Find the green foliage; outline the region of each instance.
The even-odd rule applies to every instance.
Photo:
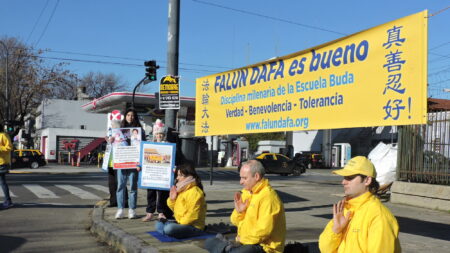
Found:
[[[274,132],[272,133],[261,133],[249,134],[243,135],[247,140],[249,142],[249,146],[250,152],[255,152],[257,149],[258,142],[264,140],[285,140],[285,133],[283,132]]]

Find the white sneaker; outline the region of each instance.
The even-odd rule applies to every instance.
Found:
[[[123,216],[123,209],[118,209],[115,215],[115,219],[121,219]]]
[[[135,219],[136,217],[136,213],[135,209],[129,209],[128,212],[128,218],[131,219]]]

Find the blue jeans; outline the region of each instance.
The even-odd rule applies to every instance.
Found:
[[[125,201],[124,197],[125,193],[127,190],[127,182],[129,179],[130,185],[130,190],[128,195],[129,207],[131,209],[136,209],[137,201],[137,189],[138,177],[138,173],[136,169],[125,169],[121,170],[117,170],[118,183],[117,194],[117,205],[119,209],[123,209],[125,205]]]
[[[0,173],[0,182],[4,195],[5,198],[4,203],[11,203],[11,199],[8,185],[7,184],[5,176],[6,176],[6,173]]]
[[[4,195],[5,198],[4,203],[11,203],[11,199],[10,195],[9,188],[6,181],[6,172],[5,173],[0,173],[0,182]],[[5,168],[6,168],[6,170],[7,172],[7,170],[9,166],[7,165],[0,165],[0,167]]]
[[[164,222],[157,221],[155,225],[156,230],[160,233],[165,235],[179,239],[197,236],[202,234],[204,232],[203,231],[193,226],[189,225],[182,225],[175,222],[168,221],[163,223]]]

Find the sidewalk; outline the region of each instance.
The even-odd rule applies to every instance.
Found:
[[[285,205],[287,224],[286,243],[294,241],[311,244],[316,243],[320,234],[328,221],[332,218],[331,209],[333,204],[343,197],[339,177],[331,177],[328,170],[309,170],[295,181],[290,178],[275,176],[269,176],[270,183],[278,192]],[[139,189],[138,198],[137,219],[130,220],[126,218],[118,220],[114,219],[116,208],[107,208],[108,201],[100,201],[93,210],[91,232],[102,240],[125,252],[181,252],[185,253],[202,252],[208,252],[202,248],[204,240],[195,240],[180,242],[162,243],[147,233],[154,230],[154,222],[142,222],[140,218],[144,216],[146,203],[146,191]],[[400,240],[403,252],[450,252],[450,213],[386,203],[397,218],[400,225]],[[207,179],[202,178],[205,190],[208,207],[206,224],[210,224],[222,222],[229,224],[229,217],[233,208],[233,193],[241,188],[238,177],[234,180],[215,181],[212,186]],[[318,252],[312,248],[309,252]],[[228,236],[233,239],[234,234]],[[327,178],[320,175],[327,175]]]

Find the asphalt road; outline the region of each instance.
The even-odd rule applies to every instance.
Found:
[[[89,215],[95,203],[104,198],[108,197],[106,185],[107,185],[106,173],[96,173],[70,174],[49,174],[45,173],[33,174],[8,174],[7,179],[15,206],[9,210],[0,210],[0,238],[1,252],[111,252],[110,248],[102,243],[97,242],[87,229],[90,221]]]
[[[111,248],[97,241],[89,232],[90,213],[96,203],[100,200],[108,198],[107,175],[93,166],[83,173],[78,172],[84,168],[77,169],[72,167],[60,168],[56,166],[45,166],[45,167],[33,170],[26,169],[13,171],[16,173],[6,175],[13,200],[15,204],[13,208],[6,210],[0,210],[0,238],[1,252],[112,252]],[[215,170],[212,184],[221,188],[240,189],[238,171],[233,169]],[[285,184],[295,184],[298,178],[289,176],[267,175],[270,179],[281,181]],[[328,172],[312,172],[307,173],[315,180],[330,180]],[[208,167],[198,170],[204,184],[210,185],[211,181]],[[3,201],[3,194],[0,190],[0,196]]]

